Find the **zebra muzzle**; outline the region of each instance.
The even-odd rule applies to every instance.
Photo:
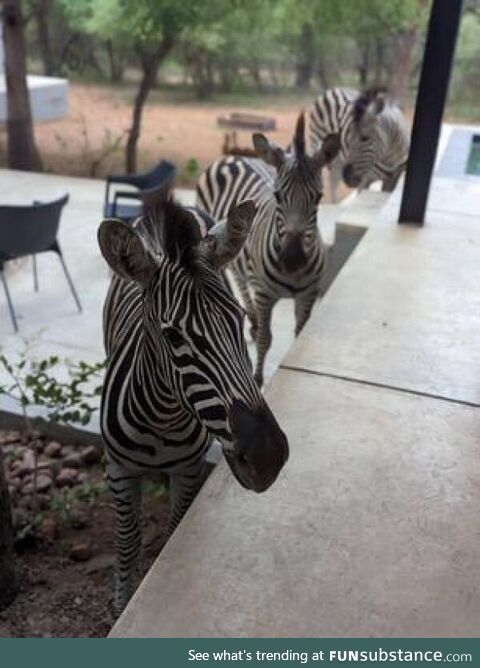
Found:
[[[279,254],[279,260],[284,270],[288,273],[294,273],[300,270],[307,262],[307,257],[303,249],[302,240],[302,235],[300,234],[291,234],[287,236],[285,243]]]
[[[240,400],[234,400],[229,413],[229,419],[232,436],[232,448],[224,448],[224,455],[234,476],[243,487],[260,493],[266,490],[273,484],[288,458],[289,451],[287,439],[268,406],[264,404],[261,409],[252,409]]]

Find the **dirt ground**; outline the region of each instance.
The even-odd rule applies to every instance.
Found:
[[[144,113],[141,138],[139,144],[139,170],[148,168],[164,157],[177,163],[180,182],[191,183],[195,178],[188,174],[187,163],[194,158],[202,170],[220,156],[225,132],[217,126],[217,117],[233,111],[245,111],[275,117],[278,129],[268,135],[284,146],[289,143],[299,111],[307,106],[313,95],[303,99],[269,96],[253,101],[248,100],[224,103],[200,103],[182,94],[164,90],[154,90],[149,98]],[[112,171],[123,171],[126,134],[131,122],[131,106],[135,89],[130,86],[112,88],[105,85],[72,83],[69,92],[69,116],[63,120],[40,123],[35,126],[36,139],[47,170],[62,174],[88,176],[103,176]],[[251,132],[239,132],[238,143],[251,148]],[[5,155],[5,132],[3,128],[0,132],[0,155]],[[97,164],[103,154],[107,155]]]
[[[103,464],[97,463],[86,467],[87,482],[77,486],[58,490],[52,495],[50,504],[36,515],[19,503],[18,497],[11,496],[15,530],[15,568],[19,591],[14,602],[0,613],[0,637],[104,637],[109,631],[114,621],[112,614],[115,515],[112,498],[104,480]],[[143,506],[143,545],[138,582],[148,570],[164,545],[169,512],[168,493],[164,485],[149,480],[144,483]],[[30,511],[30,523],[27,534],[18,523],[19,512],[25,517]]]

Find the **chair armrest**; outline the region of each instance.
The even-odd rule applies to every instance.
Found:
[[[138,200],[142,199],[142,191],[116,191],[114,195],[114,206],[116,206],[118,198],[119,199],[133,199]]]
[[[106,180],[107,184],[113,183],[117,183],[131,185],[139,187],[143,181],[145,175],[139,174],[133,174],[131,175],[109,175]]]

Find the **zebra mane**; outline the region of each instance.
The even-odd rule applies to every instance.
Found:
[[[362,92],[354,101],[353,104],[352,115],[354,123],[359,123],[362,119],[368,106],[380,95],[387,96],[388,92],[387,88],[380,86],[371,87]]]
[[[193,214],[170,198],[159,203],[157,207],[152,210],[149,215],[141,219],[138,224],[139,231],[149,247],[156,255],[165,254],[171,261],[181,265],[187,271],[193,275],[199,270],[198,258],[196,250],[202,235],[200,228]]]

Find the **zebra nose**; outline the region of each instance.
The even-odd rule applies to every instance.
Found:
[[[352,164],[347,163],[343,168],[343,179],[347,186],[352,187],[356,187],[359,185],[360,181],[355,174],[354,169]]]
[[[229,414],[229,419],[232,431],[233,451],[224,450],[225,457],[234,475],[243,486],[257,492],[263,492],[274,482],[288,458],[289,451],[287,438],[280,428],[272,412],[266,404],[260,409],[253,410],[241,401],[236,400],[233,404]]]

